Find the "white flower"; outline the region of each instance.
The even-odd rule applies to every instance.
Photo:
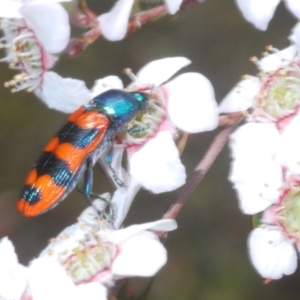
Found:
[[[257,0],[235,0],[238,6],[246,20],[253,24],[257,28],[261,30],[266,30],[268,26],[269,22],[272,18],[274,14],[275,10],[277,6],[280,2],[280,0],[269,0],[265,1]],[[298,0],[284,0],[285,4],[291,13],[298,19],[300,19],[300,4]]]
[[[123,39],[127,32],[127,27],[134,1],[135,0],[118,0],[114,6],[110,11],[99,16],[98,19],[103,36],[109,40],[113,41],[117,41]],[[179,9],[182,3],[182,0],[165,0],[166,4],[168,8],[170,14],[175,14]]]
[[[33,91],[50,107],[68,113],[72,112],[80,106],[90,100],[90,93],[82,81],[69,78],[63,78],[53,72],[48,71],[53,66],[57,59],[57,54],[63,51],[68,44],[70,36],[70,31],[69,18],[67,13],[59,3],[64,1],[53,0],[21,1],[6,0],[0,12],[1,24],[4,34],[0,41],[2,46],[6,49],[6,56],[1,60],[8,62],[10,67],[20,72],[14,79],[6,83],[6,87],[13,87],[11,91],[17,91],[22,90]]]
[[[189,60],[183,57],[174,57],[152,61],[139,71],[136,76],[130,73],[133,82],[126,90],[146,91],[149,95],[151,104],[148,110],[129,124],[128,130],[119,137],[127,151],[129,163],[129,174],[145,187],[155,193],[159,193],[173,190],[184,184],[186,176],[185,169],[180,160],[179,153],[174,141],[177,135],[177,128],[190,133],[199,132],[216,129],[218,122],[218,111],[212,86],[208,79],[199,73],[186,73],[179,76],[166,83],[167,80],[183,67],[189,64]],[[121,81],[111,76],[96,82],[94,95],[110,88],[122,88]],[[120,166],[115,168],[118,172]]]
[[[295,272],[297,265],[297,251],[299,251],[300,239],[300,225],[299,210],[300,204],[299,181],[289,182],[289,187],[284,190],[278,202],[267,210],[264,213],[261,220],[262,224],[260,227],[254,229],[251,233],[248,240],[249,250],[250,256],[254,266],[261,275],[268,279],[278,279],[285,275],[289,275]]]
[[[115,230],[104,220],[100,220],[94,208],[89,207],[80,216],[77,223],[63,230],[40,255],[40,257],[50,257],[56,259],[65,269],[75,283],[96,281],[106,285],[112,285],[114,280],[125,277],[138,276],[152,276],[166,263],[166,251],[156,235],[151,231],[168,231],[176,229],[177,226],[175,220],[162,220],[154,222],[137,225],[133,225],[123,229]],[[97,199],[93,204],[99,208],[103,207],[102,202]]]
[[[81,300],[86,298],[91,299],[107,300],[107,292],[105,287],[101,284],[96,282],[80,284],[76,286],[59,263],[52,258],[40,258],[33,261],[29,267],[25,267],[19,263],[12,244],[7,238],[3,238],[0,242],[0,298],[7,300],[18,300],[22,299],[45,300],[56,299],[60,300],[69,299]]]
[[[300,80],[300,60],[298,59],[297,46],[293,45],[281,51],[271,48],[269,50],[275,53],[268,55],[259,61],[255,61],[260,71],[259,77],[250,76],[246,76],[222,101],[219,108],[221,113],[229,113],[251,109],[249,119],[253,121],[268,122],[275,122],[281,127],[285,127],[289,120],[288,118],[293,116],[298,113],[300,104],[300,90],[299,86]]]

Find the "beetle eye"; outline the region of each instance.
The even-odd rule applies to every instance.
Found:
[[[142,102],[146,101],[146,99],[145,95],[144,95],[140,93],[135,93],[134,95],[137,101]]]

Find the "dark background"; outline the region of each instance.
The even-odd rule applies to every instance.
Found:
[[[255,272],[248,258],[246,242],[247,236],[251,229],[251,218],[240,213],[235,194],[227,180],[229,169],[228,149],[224,149],[207,175],[177,219],[179,228],[170,234],[166,243],[169,256],[168,263],[157,275],[148,299],[182,300],[203,299],[207,300],[222,299],[234,300],[245,299],[300,299],[299,271],[278,281],[263,286],[263,279]],[[123,67],[131,67],[135,72],[149,61],[168,56],[185,56],[192,60],[192,65],[182,71],[194,71],[201,72],[211,80],[214,86],[217,100],[221,100],[243,74],[254,74],[258,71],[248,60],[250,56],[257,55],[264,51],[264,47],[271,44],[280,49],[289,45],[287,37],[296,21],[281,3],[278,8],[267,32],[258,31],[242,18],[233,0],[209,0],[203,4],[190,7],[173,20],[161,26],[148,27],[140,30],[122,41],[113,43],[100,39],[75,59],[70,59],[64,54],[54,68],[61,76],[83,79],[90,88],[95,79],[112,74],[120,76],[128,83],[128,79],[122,74]],[[31,94],[23,92],[11,94],[8,89],[1,88],[0,131],[0,237],[7,236],[13,241],[21,262],[25,264],[44,248],[49,238],[56,235],[65,227],[73,223],[78,215],[86,206],[82,196],[76,191],[54,209],[39,217],[27,219],[16,212],[15,205],[25,177],[31,165],[37,158],[46,142],[57,132],[66,116],[58,112],[49,110]],[[154,195],[142,190],[138,196],[129,214],[130,222],[143,222],[159,219],[179,192]],[[190,135],[182,160],[190,177],[195,166],[206,150],[213,137],[212,133]],[[96,169],[95,187],[98,192],[113,191],[109,181]],[[112,5],[110,1],[87,1],[97,14],[106,11]],[[14,75],[3,62],[0,66],[0,82],[4,83]]]

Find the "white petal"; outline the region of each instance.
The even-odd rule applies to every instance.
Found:
[[[55,259],[49,258],[43,257],[45,258],[40,258],[33,261],[29,268],[29,280],[30,290],[32,294],[32,298],[35,300],[52,300],[54,299],[59,300],[72,299],[71,291],[74,287],[74,283],[72,281],[67,275],[65,271],[59,263]]]
[[[104,37],[111,41],[116,41],[120,40],[124,38],[127,32],[127,26],[129,19],[134,0],[119,0],[115,5],[110,12],[103,14],[98,17],[98,20],[100,24],[100,28],[102,33]]]
[[[285,0],[285,3],[287,7],[294,16],[298,19],[300,19],[300,2],[297,0]]]
[[[165,249],[163,245],[158,241],[145,236],[140,235],[140,236],[133,237],[126,241],[121,247],[120,252],[113,263],[112,268],[113,274],[121,276],[154,276],[159,270],[167,261],[167,254]]]
[[[81,284],[75,287],[75,297],[76,298],[71,298],[75,300],[81,300],[85,299],[92,300],[107,300],[107,290],[103,285],[98,282],[90,282],[92,283]]]
[[[111,201],[114,206],[116,212],[116,216],[114,222],[114,226],[115,228],[119,228],[122,224],[128,212],[134,198],[140,189],[141,185],[136,179],[132,178],[131,179],[130,185],[125,193],[119,190],[116,190]]]
[[[252,161],[255,161],[255,159],[265,158],[272,159],[280,141],[280,135],[274,124],[268,123],[248,123],[240,127],[230,135],[230,147],[232,152],[232,156],[234,159],[247,158]]]
[[[186,179],[185,169],[180,160],[179,153],[173,140],[172,134],[166,131],[160,132],[146,143],[141,149],[133,153],[129,157],[130,174],[134,177],[147,189],[155,193],[160,193],[174,190],[183,185]]]
[[[283,179],[282,170],[279,164],[272,160],[264,159],[251,158],[245,159],[237,159],[232,163],[231,172],[229,178],[237,192],[239,201],[239,206],[242,212],[246,214],[254,214],[262,211],[278,201],[280,196],[283,183]]]
[[[245,19],[251,23],[257,28],[261,30],[266,30],[268,26],[269,21],[271,20],[274,14],[276,8],[280,1],[281,0],[269,0],[265,1],[257,0],[236,0],[237,4],[243,15]]]
[[[238,192],[240,208],[244,214],[253,214],[262,211],[278,200],[281,192],[283,178],[281,166],[273,159],[279,142],[279,134],[276,129],[275,125],[267,123],[249,123],[242,126],[231,135],[230,140],[230,145],[233,159],[231,167],[231,172],[229,178],[233,183],[234,187]]]
[[[183,1],[184,0],[165,0],[166,3],[170,14],[175,14],[179,9]]]
[[[280,193],[278,190],[281,186],[281,184],[279,188],[279,184],[266,187],[267,181],[274,181],[274,177],[267,180],[260,179],[262,180],[256,182],[252,182],[238,183],[234,184],[234,188],[236,189],[238,195],[239,203],[239,207],[242,213],[252,215],[263,211],[269,207],[279,199]],[[267,175],[271,174],[272,168],[269,172],[265,172],[263,175],[267,176]],[[275,178],[279,183],[281,178]],[[230,178],[231,182],[233,180]]]
[[[64,78],[60,76],[54,72],[46,72],[44,76],[42,88],[35,89],[35,94],[50,108],[58,110],[65,113],[72,113],[81,106],[87,103],[91,98],[91,93],[86,87],[85,83],[80,80],[69,78]]]
[[[123,84],[120,78],[116,76],[107,76],[107,77],[100,79],[96,80],[94,85],[92,88],[92,97],[95,97],[99,95],[108,90],[113,89],[123,89]]]
[[[290,34],[289,38],[294,44],[295,42],[295,44],[297,48],[299,53],[300,47],[300,22],[298,22],[293,28],[291,32],[291,36]]]
[[[0,295],[5,299],[20,299],[25,291],[27,284],[27,269],[23,266],[19,264],[14,248],[10,240],[6,237],[1,239],[0,246]]]
[[[5,3],[2,3],[2,6],[0,12],[0,17],[3,18],[23,18],[23,17],[19,12],[20,7],[21,9],[22,4],[23,3],[18,1],[12,0],[6,0]],[[2,1],[4,2],[3,0]]]
[[[186,73],[177,77],[163,86],[167,89],[168,99],[168,113],[171,120],[177,127],[189,133],[193,133],[211,130],[215,129],[218,125],[218,107],[214,95],[214,90],[212,85],[206,77],[199,73]]]
[[[147,64],[142,68],[141,68],[137,74],[138,79],[142,83],[148,84],[152,84],[156,86],[160,85],[166,81],[182,68],[190,64],[191,62],[190,60],[184,57],[168,57],[170,58],[165,58],[153,61]]]
[[[68,15],[64,8],[60,4],[56,3],[46,3],[34,1],[26,3],[21,7],[20,12],[24,17],[28,26],[32,29],[40,42],[48,53],[58,53],[65,49],[69,41],[70,35],[70,28]]]
[[[300,115],[297,115],[290,123],[285,129],[282,135],[279,147],[278,154],[276,158],[279,162],[288,168],[292,173],[300,175],[300,139],[298,138],[299,134],[300,122]]]
[[[5,269],[9,270],[10,268],[14,268],[18,266],[18,259],[14,249],[14,247],[11,241],[6,237],[5,237],[0,240],[0,263],[1,267],[0,271],[4,270]]]
[[[110,237],[110,239],[116,243],[116,244],[121,243],[129,238],[146,230],[161,231],[171,231],[176,229],[177,228],[177,224],[175,220],[171,219],[163,219],[156,221],[142,224],[134,225],[118,230],[111,232]]]
[[[267,72],[274,71],[282,67],[283,67],[287,66],[290,62],[294,60],[297,54],[297,49],[295,45],[292,45],[278,52],[276,52],[265,57],[260,60],[259,60],[258,64],[257,64],[260,70],[263,71]]]
[[[251,76],[246,79],[241,81],[224,97],[219,106],[219,111],[222,113],[230,113],[244,111],[253,106],[253,99],[258,93],[260,89],[260,82],[258,77]]]
[[[289,275],[295,272],[297,265],[297,256],[296,251],[292,244],[285,239],[281,231],[276,227],[268,226],[264,228],[257,228],[252,231],[249,237],[248,241],[249,251],[252,262],[254,266],[257,270],[264,278],[271,279],[280,279],[284,275]]]

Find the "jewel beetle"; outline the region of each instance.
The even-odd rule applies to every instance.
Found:
[[[85,175],[84,185],[82,191],[91,204],[92,173],[91,169],[104,152],[107,147],[111,147],[115,136],[120,131],[126,129],[126,125],[139,113],[147,109],[149,94],[142,92],[128,92],[113,89],[105,92],[95,97],[88,103],[72,113],[54,138],[51,139],[45,147],[41,156],[31,170],[26,179],[19,199],[17,203],[17,210],[27,217],[33,217],[45,212],[56,205],[68,195],[74,188],[84,173]],[[111,162],[110,156],[107,163]]]

